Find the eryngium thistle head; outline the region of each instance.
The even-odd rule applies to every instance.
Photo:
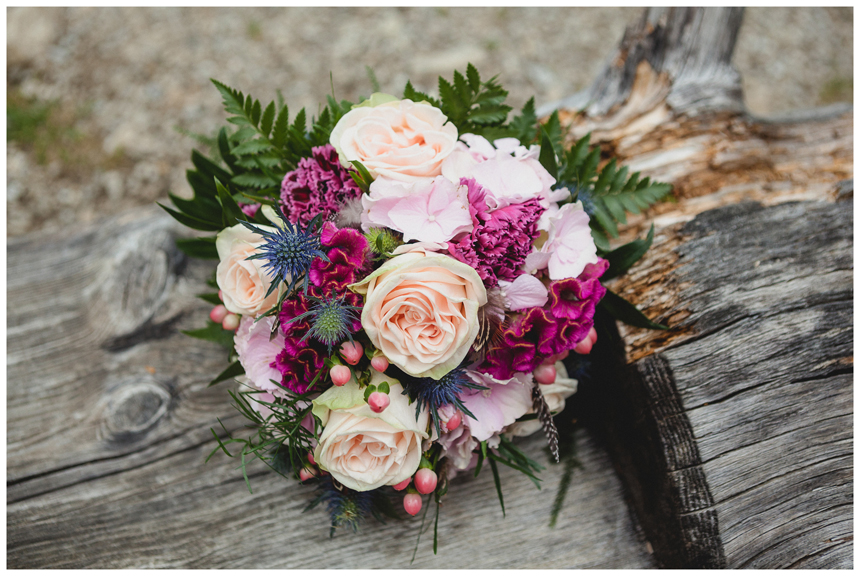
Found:
[[[355,533],[358,529],[359,523],[373,513],[373,491],[365,492],[360,492],[338,485],[336,486],[330,476],[322,479],[318,487],[321,492],[316,501],[309,508],[319,501],[325,501],[331,521],[330,537],[334,536],[336,528],[350,527]]]
[[[258,253],[251,256],[246,259],[264,259],[268,261],[263,267],[273,276],[273,281],[266,296],[272,293],[282,280],[288,285],[287,293],[291,292],[297,280],[303,277],[303,292],[307,294],[309,279],[308,273],[315,258],[320,258],[329,262],[328,256],[321,249],[319,233],[315,231],[321,218],[320,216],[314,218],[303,231],[298,225],[290,223],[277,204],[274,209],[283,222],[283,226],[276,226],[274,231],[264,230],[246,221],[240,222],[252,231],[263,236],[264,242]]]
[[[311,296],[306,297],[313,303],[308,311],[295,317],[287,322],[287,324],[307,318],[311,327],[298,343],[300,343],[311,337],[327,346],[329,353],[331,353],[332,347],[346,339],[352,340],[352,329],[358,318],[357,313],[361,308],[344,303],[345,295],[338,298],[331,297],[322,299]]]
[[[416,403],[416,418],[422,408],[426,407],[430,414],[438,435],[442,433],[438,411],[443,405],[454,405],[464,413],[474,419],[475,417],[460,400],[459,394],[465,388],[482,390],[487,387],[475,383],[466,373],[462,366],[453,370],[438,380],[431,378],[417,378],[409,375],[392,365],[387,372],[392,372],[391,376],[399,379],[404,389],[403,394],[407,394],[411,400]]]

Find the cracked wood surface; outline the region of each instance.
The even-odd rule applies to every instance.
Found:
[[[283,479],[258,462],[248,469],[254,494],[248,492],[236,463],[220,453],[204,464],[215,443],[210,431],[219,417],[230,430],[239,430],[243,418],[230,406],[225,384],[207,388],[207,382],[227,364],[222,348],[177,333],[204,324],[209,307],[193,295],[209,290],[205,283],[214,263],[187,259],[173,244],[181,227],[156,209],[140,210],[95,227],[55,237],[26,237],[8,241],[7,472],[7,563],[9,567],[367,568],[409,567],[421,518],[381,525],[369,520],[358,535],[343,531],[328,539],[328,517],[322,508],[301,514],[314,495],[311,489]],[[548,465],[541,492],[523,475],[500,466],[507,513],[503,519],[489,470],[476,479],[459,477],[453,481],[439,518],[439,555],[432,555],[432,530],[423,535],[413,568],[570,567],[632,568],[653,566],[652,559],[625,502],[620,481],[613,471],[607,454],[582,430],[579,436],[579,455],[584,467],[576,472],[556,529],[547,527],[555,493],[564,470]],[[546,466],[541,435],[525,440],[524,447]]]
[[[655,8],[629,27],[616,54],[591,88],[557,104],[570,141],[588,132],[605,153],[645,176],[674,183],[676,200],[630,218],[619,241],[642,235],[653,220],[655,242],[642,261],[610,287],[641,307],[650,317],[673,328],[668,333],[608,325],[605,336],[614,346],[597,351],[607,363],[597,384],[584,390],[596,412],[593,425],[611,452],[659,563],[666,566],[793,567],[852,567],[853,546],[852,390],[853,370],[853,110],[843,105],[765,120],[744,113],[739,77],[729,64],[743,10]],[[613,368],[612,360],[627,360],[628,369]]]

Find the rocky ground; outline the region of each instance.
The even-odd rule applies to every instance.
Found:
[[[192,145],[203,149],[225,119],[218,94],[208,81],[211,76],[266,101],[274,98],[279,88],[293,112],[304,106],[311,114],[333,87],[338,98],[355,99],[372,91],[364,65],[372,67],[383,91],[398,93],[409,78],[418,89],[434,92],[436,78],[472,62],[487,75],[498,74],[516,107],[534,94],[539,105],[581,90],[592,80],[623,33],[624,27],[641,13],[640,8],[252,8],[8,8],[7,17],[7,230],[9,236],[70,226],[165,198],[169,190],[185,197],[190,194],[184,175]],[[853,8],[749,8],[741,31],[734,61],[742,74],[749,110],[764,115],[853,99]]]

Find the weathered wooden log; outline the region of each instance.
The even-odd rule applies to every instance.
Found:
[[[636,171],[675,184],[676,204],[665,204],[631,220],[621,237],[628,239],[643,232],[643,223],[656,222],[654,245],[645,259],[611,287],[672,329],[663,333],[621,326],[620,336],[608,322],[604,342],[615,345],[596,350],[595,364],[602,372],[592,387],[584,387],[594,426],[608,447],[659,563],[666,566],[737,567],[850,567],[852,563],[853,478],[852,459],[853,289],[852,278],[853,116],[850,107],[837,107],[766,121],[744,113],[739,78],[729,63],[741,16],[740,9],[660,9],[651,9],[627,31],[616,56],[592,88],[561,103],[575,110],[560,112],[573,138],[591,131],[593,141]]]
[[[210,430],[221,420],[230,431],[241,433],[244,418],[229,405],[228,383],[208,388],[206,383],[226,366],[224,349],[177,333],[204,325],[209,306],[194,295],[204,291],[214,262],[188,259],[174,247],[175,236],[190,234],[154,207],[82,230],[49,237],[25,237],[8,241],[7,456],[7,562],[9,567],[164,567],[377,568],[409,567],[421,521],[419,517],[380,525],[370,520],[359,534],[339,533],[328,539],[328,516],[322,507],[302,515],[302,509],[314,498],[312,489],[287,481],[258,462],[249,465],[251,495],[235,462],[220,454],[203,463],[216,444]],[[542,493],[521,473],[500,469],[508,517],[503,518],[489,471],[477,479],[462,475],[454,480],[439,517],[439,555],[432,554],[432,507],[413,567],[433,568],[502,567],[647,567],[653,565],[605,452],[583,430],[578,437],[580,462],[556,528],[548,526],[555,493],[564,471],[548,463],[541,435],[528,439],[524,447],[546,466]]]

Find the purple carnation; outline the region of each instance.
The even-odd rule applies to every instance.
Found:
[[[292,223],[298,223],[305,227],[312,218],[321,213],[327,218],[331,215],[337,213],[344,201],[360,196],[362,192],[349,175],[348,171],[340,164],[336,150],[331,144],[312,148],[312,158],[301,158],[296,169],[286,174],[281,184],[281,198],[285,214]]]
[[[474,229],[458,241],[449,243],[448,250],[453,257],[475,268],[487,287],[497,286],[499,280],[513,281],[516,277],[524,273],[521,268],[532,248],[532,242],[539,234],[537,223],[544,210],[537,199],[531,199],[518,204],[512,204],[490,212],[485,199],[487,192],[473,179],[461,178],[460,184],[468,186],[468,197]]]

